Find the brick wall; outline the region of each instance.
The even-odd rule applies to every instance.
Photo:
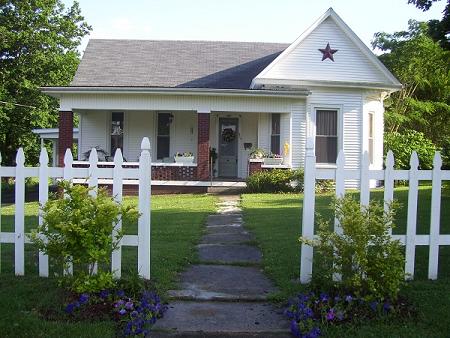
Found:
[[[198,139],[197,168],[197,180],[208,180],[210,175],[209,164],[209,145],[210,113],[198,113]]]
[[[175,166],[152,166],[152,180],[187,180],[189,181],[196,180],[197,174],[197,168],[190,166],[183,166],[179,167]]]
[[[58,150],[59,166],[64,166],[64,156],[67,148],[70,148],[72,151],[73,141],[73,111],[59,111],[59,129]]]
[[[264,170],[260,167],[262,166],[262,162],[249,162],[249,175],[251,175],[255,173]]]

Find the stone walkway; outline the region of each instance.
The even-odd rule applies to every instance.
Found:
[[[260,270],[261,251],[257,248],[248,244],[254,237],[243,228],[242,212],[239,207],[240,197],[234,194],[233,196],[220,196],[217,213],[208,217],[205,234],[198,248],[200,264],[191,266],[180,277],[180,290],[174,290],[169,293],[173,300],[169,303],[169,309],[163,318],[156,323],[151,336],[156,337],[180,336],[187,337],[219,337],[223,336],[246,337],[288,337],[289,324],[282,314],[282,311],[267,302],[267,295],[277,290],[270,281]]]

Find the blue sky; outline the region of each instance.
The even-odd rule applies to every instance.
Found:
[[[423,12],[408,4],[406,0],[238,0],[78,0],[84,16],[93,29],[89,38],[165,39],[176,40],[214,40],[237,41],[292,42],[310,25],[331,6],[365,43],[369,46],[374,33],[380,31],[392,32],[406,29],[408,20],[413,19],[420,20],[441,19],[446,0],[435,3],[429,12]],[[63,0],[64,4],[71,5],[74,0]],[[85,38],[80,50],[85,48],[88,38]]]

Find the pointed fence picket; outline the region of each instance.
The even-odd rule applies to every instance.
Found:
[[[150,249],[151,233],[150,228],[151,216],[151,166],[150,143],[148,138],[143,138],[141,146],[141,153],[139,168],[123,166],[124,162],[121,150],[117,150],[114,159],[114,168],[100,168],[98,164],[98,155],[95,148],[90,152],[89,167],[74,167],[72,154],[69,148],[64,155],[64,168],[48,166],[49,158],[45,148],[41,149],[39,160],[39,167],[25,167],[25,157],[22,147],[18,150],[15,167],[9,167],[1,166],[1,153],[0,157],[0,189],[2,177],[11,177],[15,179],[15,214],[14,219],[15,227],[14,232],[1,232],[1,193],[0,197],[0,243],[14,243],[14,267],[16,275],[25,275],[25,244],[30,242],[28,236],[25,232],[25,179],[31,177],[39,178],[39,202],[42,206],[48,201],[49,187],[49,180],[54,179],[59,180],[63,179],[72,182],[76,179],[82,179],[92,189],[90,195],[96,196],[100,179],[108,179],[113,181],[112,190],[114,200],[120,204],[123,199],[123,188],[124,180],[139,180],[139,197],[138,208],[139,214],[137,235],[124,235],[117,248],[113,251],[111,259],[111,270],[116,278],[121,276],[122,246],[138,246],[138,259],[137,266],[139,274],[146,279],[150,279]],[[49,277],[49,258],[43,253],[39,251],[39,276]],[[113,231],[114,237],[122,228],[121,220],[115,227]],[[43,225],[43,216],[40,208],[38,216],[38,224]],[[73,273],[73,265],[63,272],[68,275]],[[0,254],[0,273],[2,267]]]
[[[439,246],[450,246],[450,235],[440,233],[441,186],[443,181],[450,181],[450,170],[441,170],[442,162],[440,154],[436,152],[433,164],[433,170],[419,170],[419,160],[416,152],[412,152],[409,170],[394,170],[395,159],[391,150],[386,154],[385,169],[371,169],[367,151],[361,155],[360,166],[359,170],[345,168],[345,156],[342,150],[338,155],[335,168],[326,168],[316,167],[316,159],[314,153],[314,140],[310,137],[307,141],[305,161],[302,230],[302,236],[311,239],[315,238],[314,234],[315,194],[314,188],[316,180],[323,179],[335,180],[335,191],[336,197],[343,197],[345,193],[346,182],[355,180],[359,181],[360,197],[360,203],[362,207],[368,205],[370,201],[370,181],[384,182],[384,207],[386,212],[394,198],[394,181],[399,180],[409,181],[407,220],[406,234],[398,234],[392,235],[392,228],[390,231],[392,238],[401,242],[405,247],[405,270],[407,279],[413,279],[416,246],[429,246],[428,279],[437,279],[439,263]],[[419,180],[432,180],[432,192],[430,226],[429,235],[417,235],[417,215]],[[312,274],[313,248],[303,243],[301,247],[300,278],[300,283],[308,283],[311,279]],[[335,230],[338,234],[342,230],[337,219],[335,219]],[[338,280],[342,276],[334,275],[333,279]]]

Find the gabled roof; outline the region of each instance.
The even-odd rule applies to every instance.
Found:
[[[274,85],[283,85],[283,78],[273,78],[279,73],[272,71],[299,50],[305,53],[297,58],[303,63],[305,73],[314,71],[311,66],[306,64],[304,57],[306,54],[311,60],[311,56],[318,53],[318,48],[325,48],[325,37],[329,39],[329,36],[320,36],[320,40],[315,37],[322,44],[314,47],[310,45],[308,51],[302,44],[329,20],[332,20],[335,28],[339,29],[348,40],[356,47],[354,51],[358,52],[363,57],[368,61],[367,68],[371,68],[372,74],[376,75],[376,79],[369,79],[355,80],[353,85],[358,86],[363,86],[367,84],[394,89],[401,88],[401,84],[373,53],[337,14],[331,7],[324,14],[275,59],[259,74],[255,78],[252,82],[251,88],[257,88],[266,83],[267,84],[272,79]],[[315,81],[325,83],[326,79],[309,79],[310,74],[302,74],[300,65],[299,73],[295,79],[299,83],[312,85]],[[352,81],[347,81],[339,78],[337,79],[330,79],[330,84],[339,85],[339,82],[346,86],[352,86]],[[337,63],[328,62],[322,65],[332,72],[336,67]],[[347,70],[352,70],[352,66],[350,63]],[[328,27],[327,33],[334,32]],[[337,53],[337,59],[342,54]],[[288,60],[287,63],[292,62],[292,60]],[[316,61],[314,67],[318,66]],[[293,74],[288,72],[289,76]],[[345,54],[345,51],[340,52]],[[296,81],[292,81],[292,84]]]
[[[289,45],[274,43],[198,41],[131,40],[91,39],[87,47],[71,85],[77,87],[158,87],[234,89],[249,89],[252,79],[276,58]]]

